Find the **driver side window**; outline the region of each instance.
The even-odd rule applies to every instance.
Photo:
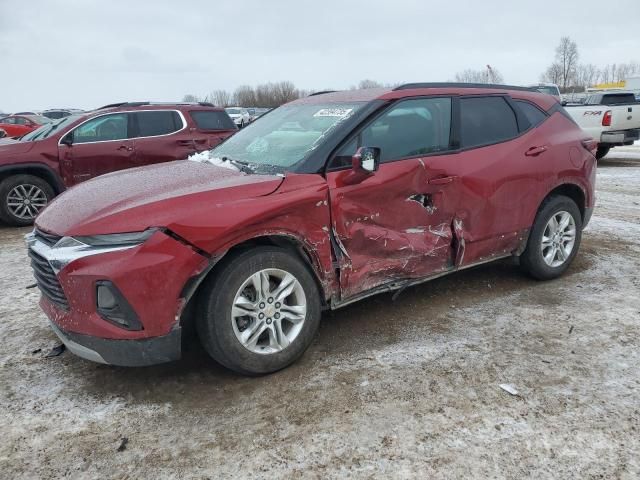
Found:
[[[73,143],[76,144],[94,142],[119,140],[128,139],[128,115],[125,113],[100,116],[90,120],[77,128],[73,132]]]
[[[332,168],[338,168],[351,165],[351,156],[356,153],[357,147],[377,147],[381,149],[381,163],[388,162],[405,158],[442,152],[450,149],[451,111],[451,97],[434,97],[432,98],[421,98],[402,101],[397,104],[380,116],[353,138],[338,151],[332,162]]]

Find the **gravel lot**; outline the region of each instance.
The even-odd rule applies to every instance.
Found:
[[[616,148],[600,163],[598,177],[598,208],[583,238],[582,250],[566,276],[553,282],[540,283],[523,276],[511,261],[487,265],[407,290],[394,302],[385,294],[325,315],[318,338],[302,360],[285,371],[263,378],[240,378],[215,365],[196,344],[179,363],[143,369],[112,368],[87,362],[67,352],[58,357],[44,358],[47,351],[58,343],[37,305],[38,292],[23,288],[32,281],[22,237],[28,230],[0,228],[0,336],[0,471],[3,478],[327,478],[334,477],[505,478],[638,478],[640,474],[640,272],[640,147]],[[498,387],[504,383],[513,385],[520,394],[513,396]],[[124,436],[129,442],[119,451]]]

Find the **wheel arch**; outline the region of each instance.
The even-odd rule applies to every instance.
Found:
[[[180,297],[184,300],[185,304],[178,323],[184,328],[191,330],[194,324],[196,305],[205,280],[218,273],[224,263],[230,261],[240,253],[252,248],[263,246],[274,246],[282,248],[293,254],[306,265],[314,280],[319,291],[322,307],[326,308],[332,293],[330,280],[323,275],[319,262],[310,247],[303,241],[292,234],[284,233],[270,233],[256,236],[240,241],[230,247],[221,255],[211,258],[210,265],[197,275],[191,277],[184,286]]]
[[[572,199],[578,206],[583,222],[585,218],[586,206],[586,193],[583,188],[579,184],[567,182],[559,185],[552,189],[541,201],[536,212],[536,216],[543,206],[546,200],[551,197],[557,195],[562,195]],[[535,216],[533,220],[535,221]]]
[[[50,167],[44,164],[38,163],[20,163],[20,164],[0,166],[0,182],[11,176],[16,175],[25,174],[35,176],[47,182],[53,189],[55,194],[57,195],[63,192],[66,188],[59,175]]]

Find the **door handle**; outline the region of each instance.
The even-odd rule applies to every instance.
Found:
[[[525,153],[526,156],[536,156],[546,151],[548,147],[544,146],[536,146],[528,149]]]
[[[194,147],[194,140],[178,140],[178,145],[185,146]]]
[[[458,178],[457,176],[444,176],[442,177],[438,177],[431,179],[430,179],[428,183],[432,185],[444,185],[452,183],[452,182]]]
[[[129,146],[123,145],[120,146],[116,149],[119,150],[125,150],[131,152],[129,151],[133,151],[133,148]]]

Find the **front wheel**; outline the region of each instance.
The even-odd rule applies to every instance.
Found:
[[[288,366],[300,357],[312,342],[319,325],[321,313],[319,292],[313,277],[306,266],[296,255],[277,247],[263,247],[251,249],[224,261],[216,275],[205,282],[197,318],[197,329],[203,346],[214,359],[223,365],[241,374],[254,375],[270,373]]]
[[[520,263],[523,268],[536,279],[545,280],[556,278],[565,272],[573,260],[580,246],[582,229],[582,216],[575,202],[570,198],[563,196],[552,196],[545,201],[537,215],[528,240],[527,246],[520,258]]]

